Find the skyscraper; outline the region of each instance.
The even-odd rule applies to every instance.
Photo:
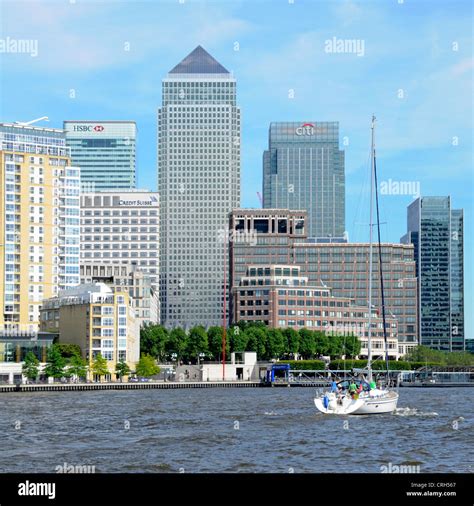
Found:
[[[72,163],[81,168],[81,185],[85,191],[89,192],[106,190],[127,189],[133,189],[136,185],[136,125],[134,121],[64,121],[64,128],[66,132],[66,141],[71,150]]]
[[[168,73],[162,84],[162,106],[158,111],[158,188],[160,196],[160,291],[162,322],[167,326],[218,325],[222,322],[224,277],[225,239],[229,212],[240,204],[240,110],[236,104],[236,79],[200,45],[183,60]]]
[[[343,237],[345,230],[345,186],[344,151],[339,150],[339,126],[337,122],[278,122],[270,124],[269,135],[269,146],[263,156],[263,207],[273,209],[282,208],[294,210],[306,210],[308,214],[308,237],[315,238],[326,237]]]
[[[452,210],[450,197],[420,197],[407,207],[407,234],[402,238],[402,242],[414,244],[417,275],[419,282],[418,300],[419,308],[419,332],[421,344],[444,351],[460,351],[464,349],[464,306],[463,283],[463,210]]]
[[[79,243],[80,239],[79,216],[80,169],[72,166],[63,130],[16,124],[1,123],[0,129],[0,326],[15,332],[37,332],[39,321],[39,310],[43,299],[57,295],[59,290],[79,285]]]

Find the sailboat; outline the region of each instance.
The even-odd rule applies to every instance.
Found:
[[[368,350],[367,379],[350,381],[346,380],[332,385],[331,390],[314,399],[315,405],[319,411],[325,414],[347,415],[351,414],[358,415],[364,415],[390,413],[396,410],[399,396],[397,392],[386,388],[377,388],[373,380],[372,365],[372,348],[371,344],[372,324],[372,283],[373,261],[373,199],[375,189],[377,217],[379,260],[382,310],[385,345],[385,360],[388,379],[388,345],[386,331],[381,249],[379,209],[377,191],[377,178],[374,133],[375,127],[375,117],[373,115],[371,129],[371,179],[370,202],[370,228],[368,302],[369,309],[368,314]],[[351,396],[349,392],[351,388],[357,390]]]

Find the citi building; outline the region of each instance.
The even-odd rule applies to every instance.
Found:
[[[293,210],[306,210],[308,214],[307,232],[309,238],[322,238],[343,237],[345,229],[345,186],[344,151],[339,149],[339,124],[335,122],[302,122],[275,122],[270,124],[269,135],[269,146],[263,156],[263,207],[270,209],[282,208]]]

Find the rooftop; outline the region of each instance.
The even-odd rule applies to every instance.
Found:
[[[229,74],[229,71],[226,69],[205,50],[199,45],[168,73],[171,74]]]

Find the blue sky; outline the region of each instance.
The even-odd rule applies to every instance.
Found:
[[[346,226],[351,240],[367,240],[368,162],[371,114],[378,117],[377,140],[379,179],[419,183],[422,195],[451,195],[453,207],[465,209],[465,281],[467,337],[474,337],[472,286],[473,282],[473,196],[474,190],[472,128],[472,9],[470,1],[413,0],[347,1],[284,0],[156,1],[0,1],[0,38],[37,40],[39,54],[0,53],[0,117],[2,121],[26,121],[48,114],[51,127],[60,127],[66,119],[136,119],[138,127],[138,187],[156,189],[156,111],[161,102],[161,78],[199,43],[232,72],[238,80],[238,102],[242,111],[242,207],[260,207],[257,191],[261,191],[262,153],[267,144],[268,126],[271,121],[340,121],[341,147],[346,151]],[[412,200],[412,195],[381,195],[382,240],[397,242],[406,230],[406,207]],[[363,54],[325,52],[326,40],[355,40],[363,44]]]

